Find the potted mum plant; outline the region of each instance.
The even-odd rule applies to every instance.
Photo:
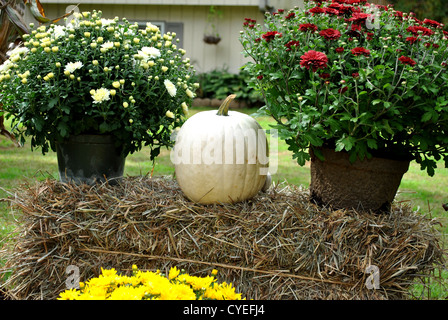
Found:
[[[319,203],[339,208],[353,208],[386,212],[394,198],[403,174],[408,170],[409,162],[415,160],[431,177],[440,159],[448,167],[448,36],[441,23],[430,19],[419,20],[413,15],[394,10],[391,6],[371,5],[364,0],[328,1],[306,1],[304,9],[282,10],[266,16],[264,26],[247,17],[240,38],[245,55],[253,59],[244,67],[252,76],[252,85],[262,92],[266,105],[260,111],[273,117],[281,138],[285,139],[298,163],[302,165],[311,159],[311,198]]]
[[[14,131],[23,142],[27,136],[31,137],[31,148],[40,147],[44,155],[51,149],[57,153],[61,181],[88,182],[122,177],[126,155],[140,150],[144,146],[150,146],[152,161],[159,155],[161,147],[173,145],[170,137],[173,130],[183,124],[185,114],[194,97],[195,85],[192,81],[194,71],[183,49],[177,47],[174,33],[161,34],[158,28],[148,22],[144,30],[124,19],[103,19],[101,11],[75,13],[74,19],[66,26],[54,24],[40,26],[24,37],[24,45],[13,50],[0,71],[0,101],[12,120]]]

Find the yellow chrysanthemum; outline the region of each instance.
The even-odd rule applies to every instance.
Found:
[[[177,267],[174,267],[170,269],[169,273],[168,278],[171,280],[175,278],[179,275],[180,271]]]
[[[132,266],[133,276],[118,275],[115,269],[102,269],[100,276],[93,278],[82,284],[80,290],[71,289],[61,293],[58,300],[140,300],[144,299],[171,300],[193,300],[206,298],[220,300],[241,300],[241,294],[235,292],[235,288],[230,284],[224,283],[216,285],[214,276],[201,277],[193,276],[185,273],[181,274],[179,269],[176,267],[171,268],[167,277],[158,270],[156,272],[142,271],[138,270],[137,266]],[[216,275],[217,271],[213,270],[211,275]]]
[[[108,300],[142,300],[145,294],[145,288],[140,286],[141,287],[124,286],[120,286],[112,292],[108,298]]]
[[[206,277],[199,277],[191,276],[187,274],[183,274],[178,277],[177,280],[181,282],[184,282],[192,286],[194,290],[202,290],[208,288],[216,279],[213,277],[208,276]]]
[[[194,300],[196,299],[196,295],[190,286],[189,286],[185,284],[173,284],[161,292],[160,297],[161,300]]]
[[[59,300],[75,300],[80,296],[80,292],[78,290],[74,289],[69,289],[61,293],[58,299]]]
[[[204,293],[204,296],[209,297],[208,294],[209,293],[216,298],[213,299],[224,300],[241,300],[241,294],[235,292],[235,288],[232,285],[232,283],[228,284],[224,282],[218,286],[215,286],[209,290]]]

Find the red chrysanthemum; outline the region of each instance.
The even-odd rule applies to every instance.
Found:
[[[371,16],[371,14],[361,13],[356,12],[354,13],[353,13],[352,17],[347,20],[350,21],[356,24],[365,24],[366,20]]]
[[[374,35],[375,34],[371,32],[367,32],[366,35],[366,40],[372,40]]]
[[[311,50],[302,55],[301,57],[300,66],[310,69],[311,68],[313,72],[317,71],[317,69],[323,69],[328,66],[327,65],[328,59],[326,55],[322,52],[314,51],[315,50]]]
[[[328,7],[324,9],[326,11],[324,12],[330,15],[339,15],[339,11],[338,10],[333,8]]]
[[[354,4],[365,3],[368,1],[366,0],[346,0],[346,3],[349,4]]]
[[[343,10],[343,7],[346,7],[342,4],[337,2],[334,2],[329,5],[327,6],[330,8],[338,10],[338,11]]]
[[[276,36],[281,37],[282,37],[282,34],[276,31],[271,31],[269,32],[268,32],[262,35],[262,38],[266,40],[268,42],[269,42],[275,38]]]
[[[246,21],[246,22],[243,23],[243,26],[246,27],[247,27],[251,29],[255,27],[255,24],[252,24]]]
[[[421,26],[411,26],[406,29],[409,33],[410,31],[414,36],[418,36],[421,33],[426,36],[429,36],[434,34],[434,31],[428,28]]]
[[[313,31],[313,32],[318,30],[318,29],[317,25],[311,23],[308,23],[304,24],[300,24],[299,29],[299,30],[304,32],[309,31]]]
[[[404,40],[411,43],[409,44],[413,44],[417,42],[417,41],[421,41],[421,39],[416,37],[408,37]]]
[[[428,19],[424,19],[422,23],[433,27],[436,28],[442,25],[440,24],[442,23],[436,22],[438,21]]]
[[[401,63],[413,66],[415,66],[416,62],[412,59],[410,57],[402,56],[398,59]]]
[[[311,8],[309,11],[310,13],[317,14],[325,13],[325,10],[323,8],[319,7],[313,7],[315,8]]]
[[[323,37],[327,40],[331,40],[330,41],[339,39],[341,37],[341,33],[337,30],[330,28],[328,29],[326,29],[319,32],[319,35]]]
[[[292,40],[290,41],[284,45],[288,48],[286,51],[291,51],[293,46],[297,46],[296,47],[299,45],[299,41]]]
[[[329,79],[331,75],[328,73],[323,73],[318,75],[320,76],[319,77],[322,79]]]
[[[337,47],[339,48],[335,48],[335,52],[338,53],[343,53],[344,52],[344,48],[342,47]]]
[[[287,20],[291,19],[295,17],[295,13],[293,12],[289,13],[285,18]]]
[[[338,88],[338,93],[342,94],[346,92],[348,89],[348,88],[349,87],[345,86],[343,87],[339,89]]]
[[[351,30],[356,31],[361,31],[362,29],[361,25],[357,24],[352,24],[351,26]]]
[[[370,54],[370,50],[366,49],[362,47],[357,47],[353,49],[352,48],[351,53],[356,56],[362,55],[369,56]]]

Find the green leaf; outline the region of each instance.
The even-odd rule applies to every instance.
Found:
[[[422,122],[426,122],[430,120],[431,119],[433,115],[432,111],[427,111],[429,112],[424,113],[421,119]]]
[[[58,102],[58,98],[52,98],[54,99],[50,99],[48,103],[49,108],[53,108],[57,103]]]
[[[346,151],[350,151],[353,147],[356,141],[357,140],[353,137],[349,136],[346,136],[341,139],[340,139],[336,142],[336,146],[335,150],[338,151],[342,151],[344,148]]]
[[[377,149],[378,147],[376,140],[372,139],[368,139],[367,142],[368,147],[371,149]]]
[[[37,116],[31,120],[34,125],[37,132],[41,132],[43,128],[44,124],[44,120],[40,117],[37,117]]]
[[[104,133],[108,131],[109,130],[109,126],[107,122],[103,122],[99,127],[101,133]]]
[[[66,122],[61,121],[60,123],[59,121],[57,128],[61,136],[62,137],[66,137],[68,134],[68,127]]]
[[[388,120],[384,119],[383,122],[382,120],[383,126],[386,131],[392,135],[394,134],[393,130],[392,130],[388,121]]]

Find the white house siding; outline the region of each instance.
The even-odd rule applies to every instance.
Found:
[[[81,4],[102,4],[106,3],[113,4],[122,4],[133,5],[137,4],[142,5],[183,5],[204,5],[208,6],[212,5],[219,6],[258,6],[260,0],[79,0],[72,3]],[[42,4],[49,3],[55,3],[62,4],[67,3],[67,0],[42,0],[40,1]],[[274,2],[279,0],[273,0]],[[266,0],[261,0],[263,2]]]
[[[238,39],[245,17],[255,19],[262,24],[265,16],[259,8],[268,5],[276,9],[281,8],[288,9],[296,6],[303,7],[303,0],[79,0],[75,1],[59,0],[41,0],[48,17],[55,17],[63,15],[68,5],[79,4],[80,11],[102,10],[104,18],[125,17],[131,21],[135,20],[142,21],[162,21],[168,23],[182,23],[182,45],[198,73],[224,68],[233,73],[238,73],[241,66],[247,61],[242,54],[242,47]],[[207,20],[210,5],[216,5],[222,13],[222,18],[217,20],[215,24],[222,39],[217,45],[210,45],[203,42],[204,30],[208,29]],[[388,3],[384,0],[374,0],[370,2],[383,4]]]
[[[216,28],[222,39],[217,45],[211,45],[203,42],[204,30],[208,30],[207,19],[210,6],[174,5],[140,5],[106,4],[102,3],[94,4],[82,4],[82,1],[77,1],[80,11],[102,10],[104,18],[125,17],[131,21],[157,21],[183,23],[183,34],[182,45],[198,73],[206,72],[216,69],[227,68],[229,72],[238,73],[240,68],[246,61],[242,53],[242,47],[238,39],[240,32],[243,27],[244,18],[248,17],[263,22],[264,16],[257,6],[220,6],[219,9],[222,13],[222,18],[215,22]],[[53,4],[48,1],[42,1],[47,17],[57,17],[63,15],[69,3]],[[231,3],[236,1],[228,0],[219,2]],[[245,2],[254,2],[258,5],[258,1],[249,0]],[[191,2],[205,2],[199,0]]]

